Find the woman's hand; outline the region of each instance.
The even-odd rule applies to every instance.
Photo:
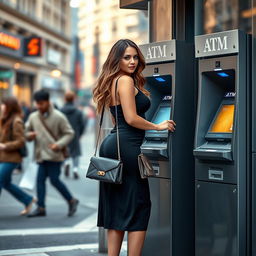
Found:
[[[5,150],[6,149],[6,145],[4,143],[0,143],[0,150]]]
[[[173,120],[166,120],[162,122],[158,124],[157,125],[157,129],[158,131],[165,130],[170,130],[168,131],[174,132],[176,124],[175,123]]]

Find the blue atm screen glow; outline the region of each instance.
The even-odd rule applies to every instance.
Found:
[[[158,124],[166,120],[169,120],[170,118],[171,111],[171,107],[167,106],[162,106],[164,107],[160,107],[158,112],[152,121],[153,123]]]
[[[218,72],[217,74],[221,77],[229,77],[229,75],[227,73],[223,72]]]
[[[156,77],[155,80],[159,82],[166,82],[166,80],[161,77]]]

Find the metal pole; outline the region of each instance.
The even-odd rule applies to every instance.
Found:
[[[99,241],[99,245],[98,252],[101,253],[106,253],[108,252],[107,239],[107,230],[103,229],[105,228],[99,227],[98,236]]]
[[[107,253],[108,249],[107,242],[107,230],[101,227],[99,227],[98,236],[99,245],[98,249],[99,253]],[[107,136],[112,128],[111,127],[113,126],[112,123],[110,116],[108,112],[109,111],[105,111],[104,119],[102,127],[102,132],[101,141]]]

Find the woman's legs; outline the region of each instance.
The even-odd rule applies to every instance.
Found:
[[[146,234],[146,231],[132,231],[128,232],[128,256],[141,256],[141,254],[145,238]]]
[[[0,163],[0,191],[2,187],[3,188],[5,189],[14,196],[17,200],[21,202],[26,206],[27,206],[31,203],[33,198],[29,195],[23,191],[17,186],[11,183],[11,176],[14,169],[17,165],[18,164],[12,163]]]
[[[119,256],[124,235],[124,231],[112,230],[108,230],[108,256]]]

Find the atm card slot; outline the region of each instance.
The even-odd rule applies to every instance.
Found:
[[[151,148],[141,147],[141,152],[146,155],[153,158],[160,158],[158,157],[168,159],[168,155],[167,150],[166,148],[155,148],[157,147]]]
[[[223,181],[223,171],[221,170],[209,169],[208,171],[208,175],[210,180],[214,180]]]
[[[228,150],[224,150],[210,149],[202,149],[198,148],[194,150],[193,153],[196,158],[204,160],[225,160],[232,161],[232,152]]]

